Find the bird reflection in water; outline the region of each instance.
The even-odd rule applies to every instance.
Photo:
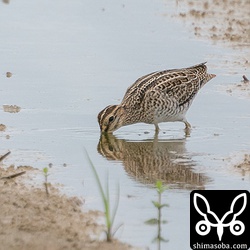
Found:
[[[137,141],[132,141],[118,138],[112,134],[102,134],[97,148],[99,153],[107,159],[110,160],[120,161],[122,162],[127,173],[138,181],[139,181],[145,184],[155,184],[158,179],[165,184],[171,185],[173,187],[184,189],[203,189],[208,178],[202,174],[194,172],[194,163],[187,154],[185,147],[185,139],[181,140],[159,140],[157,137],[151,140]]]

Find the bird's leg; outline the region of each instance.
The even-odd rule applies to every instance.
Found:
[[[185,134],[188,138],[190,136],[191,128],[190,122],[189,124],[187,121],[187,120],[182,121],[185,123]]]
[[[187,120],[184,121],[185,125],[185,129],[189,129],[190,131],[191,127],[190,122],[189,124]]]

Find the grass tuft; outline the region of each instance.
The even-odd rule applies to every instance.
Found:
[[[158,200],[156,201],[152,201],[153,204],[157,210],[157,218],[153,218],[146,221],[145,220],[145,224],[150,225],[157,225],[157,235],[153,240],[153,242],[158,242],[158,248],[159,250],[161,246],[160,243],[162,242],[166,242],[169,240],[165,240],[161,235],[161,225],[167,223],[167,221],[166,220],[162,220],[162,208],[167,207],[168,207],[168,204],[162,204],[162,196],[163,192],[167,189],[167,187],[163,185],[161,181],[157,181],[155,185],[156,190],[158,195]]]
[[[47,198],[49,196],[48,185],[48,174],[49,176],[48,171],[49,171],[48,167],[44,167],[43,169],[43,173],[45,178],[44,187],[45,185],[45,191],[47,195]]]
[[[114,222],[117,212],[119,204],[120,194],[120,187],[118,184],[117,189],[117,198],[115,201],[113,212],[111,213],[110,201],[109,188],[109,178],[107,174],[106,189],[106,193],[104,190],[103,185],[102,185],[98,174],[95,167],[86,150],[84,150],[84,152],[91,168],[98,186],[101,196],[104,207],[105,216],[106,230],[106,238],[107,242],[111,242],[113,238],[114,235],[120,227],[122,225],[120,225],[114,230],[113,231]]]

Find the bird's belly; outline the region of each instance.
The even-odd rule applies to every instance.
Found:
[[[157,124],[163,122],[170,122],[181,121],[185,120],[185,115],[191,104],[191,102],[186,103],[185,105],[179,106],[179,102],[172,102],[170,106],[168,102],[167,104],[169,105],[157,105],[153,106],[153,104],[149,109],[148,107],[143,110],[143,112],[140,112],[140,117],[138,121],[139,122],[144,122],[150,124]]]
[[[180,114],[170,115],[156,115],[154,118],[154,122],[152,123],[155,123],[168,122],[183,121],[184,117],[185,119],[185,114],[178,113]]]
[[[176,109],[172,112],[165,110],[155,110],[154,115],[154,121],[153,123],[169,122],[182,121],[185,119],[185,114],[186,116],[187,109],[180,109],[178,110]]]

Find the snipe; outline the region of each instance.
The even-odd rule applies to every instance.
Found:
[[[98,114],[98,120],[101,132],[111,133],[123,126],[142,122],[149,124],[154,124],[157,134],[159,130],[158,124],[162,122],[176,122],[174,121],[184,122],[186,131],[190,130],[191,126],[186,119],[185,115],[192,103],[199,90],[210,80],[217,75],[207,73],[207,68],[205,62],[191,67],[179,69],[174,69],[155,72],[144,76],[140,78],[132,85],[128,88],[120,105],[109,105]]]

